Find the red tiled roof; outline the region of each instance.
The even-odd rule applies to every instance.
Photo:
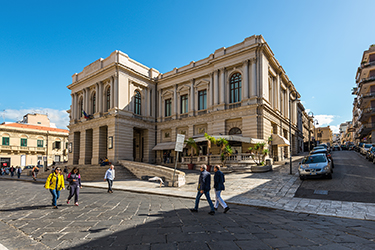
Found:
[[[9,123],[7,124],[2,124],[0,125],[11,127],[23,128],[28,129],[32,129],[48,131],[59,132],[65,133],[69,133],[69,130],[56,128],[48,127],[43,126],[33,125],[18,123]]]

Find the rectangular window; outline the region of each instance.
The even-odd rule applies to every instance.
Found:
[[[27,147],[27,139],[21,138],[21,147]]]
[[[56,141],[54,144],[54,149],[61,149],[61,142],[60,141]]]
[[[182,95],[181,98],[181,114],[187,113],[188,111],[188,95],[186,94],[187,95]]]
[[[203,110],[207,108],[207,104],[206,106],[207,100],[207,91],[205,90],[201,90],[203,91],[198,91],[198,110]]]
[[[171,99],[167,99],[166,101],[165,99],[165,117],[167,117],[171,116],[171,110],[172,104]]]
[[[2,145],[9,146],[9,137],[3,137],[2,140]]]
[[[37,140],[37,147],[43,147],[44,143],[44,141],[42,140]]]

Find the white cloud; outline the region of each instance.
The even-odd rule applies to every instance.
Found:
[[[332,133],[335,133],[333,134],[338,133],[339,133],[339,129],[340,125],[331,125],[330,127],[332,131]]]
[[[12,109],[6,109],[2,111],[0,111],[1,118],[3,119],[3,122],[15,122],[23,120],[23,116],[29,113],[32,113],[47,114],[52,126],[54,126],[58,128],[67,129],[67,127],[69,123],[69,114],[65,111],[67,110],[58,110],[47,108],[38,108],[34,109],[22,109],[18,110]]]
[[[318,127],[322,127],[330,125],[330,124],[333,120],[334,116],[332,115],[315,115],[314,118],[318,120]]]

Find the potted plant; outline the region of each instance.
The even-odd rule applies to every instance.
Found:
[[[213,138],[215,137],[208,135],[206,132],[204,135],[207,140],[208,151],[207,153],[208,157],[207,170],[209,172],[211,171],[210,158],[210,150],[212,146],[212,144],[216,144],[216,138]]]
[[[256,163],[257,166],[264,166],[265,164],[265,158],[269,152],[269,150],[264,148],[266,144],[267,143],[256,143],[254,147],[250,147],[248,148],[250,152],[252,160]]]
[[[188,138],[190,139],[185,140],[186,145],[190,150],[190,155],[191,157],[190,164],[188,164],[188,169],[191,170],[194,168],[193,159],[193,149],[195,149],[197,153],[199,151],[198,146],[194,140],[193,138]]]

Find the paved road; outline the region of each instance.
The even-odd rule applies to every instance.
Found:
[[[363,156],[356,152],[352,151],[334,151],[332,155],[335,165],[333,176],[333,180],[323,179],[310,179],[303,181],[296,193],[295,197],[318,199],[356,202],[375,203],[375,165],[367,160]],[[313,192],[317,190],[318,191],[328,191],[328,194],[317,194]]]
[[[57,210],[50,207],[51,195],[41,184],[27,182],[0,180],[0,238],[0,243],[10,249],[148,249],[258,249],[375,249],[375,223],[371,221],[338,218],[237,205],[231,205],[231,209],[227,214],[223,214],[221,208],[213,217],[207,214],[209,210],[205,201],[202,202],[199,213],[191,213],[188,209],[193,207],[194,200],[190,199],[117,191],[109,195],[104,189],[86,188],[82,189],[79,207],[63,204]],[[60,203],[67,195],[67,191],[63,191]]]

